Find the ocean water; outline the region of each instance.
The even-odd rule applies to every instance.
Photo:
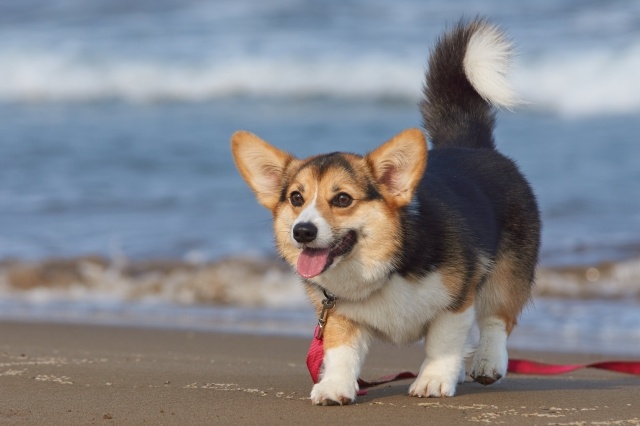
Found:
[[[337,150],[367,153],[402,129],[420,124],[417,107],[428,51],[437,36],[461,17],[484,15],[505,29],[518,47],[510,79],[526,104],[513,111],[499,111],[496,138],[499,149],[516,160],[530,180],[540,201],[544,224],[541,266],[548,269],[578,268],[590,283],[603,264],[636,268],[640,254],[640,56],[640,4],[626,1],[593,2],[541,0],[536,2],[480,1],[310,1],[283,0],[247,1],[114,0],[107,2],[15,0],[0,3],[0,178],[0,261],[39,265],[53,258],[78,258],[92,254],[133,263],[159,258],[200,265],[236,256],[263,259],[273,256],[270,215],[258,205],[235,169],[229,151],[229,136],[237,129],[246,129],[299,156]],[[94,291],[86,284],[82,292],[48,291],[43,285],[15,286],[7,271],[0,273],[0,304],[6,317],[56,317],[60,305],[79,316],[122,309],[146,312],[140,299],[122,296],[119,286]],[[633,274],[616,278],[625,283],[614,296],[638,298],[639,279]],[[614,325],[638,338],[640,315],[620,305],[629,315]],[[554,286],[568,306],[583,306],[580,300],[566,297],[579,281],[557,279]],[[253,318],[257,309],[275,309],[277,303],[267,300],[257,307],[238,299],[232,309],[246,309],[244,318]],[[586,306],[596,317],[616,312],[610,303],[590,300]],[[163,311],[199,304],[176,297],[160,301]],[[588,322],[584,332],[609,333],[614,327]],[[537,324],[536,315],[563,321],[542,308],[528,323]],[[302,298],[286,309],[307,309]],[[105,308],[96,301],[106,293],[111,304]]]

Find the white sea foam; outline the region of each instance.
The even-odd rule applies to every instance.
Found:
[[[279,260],[260,258],[228,258],[212,263],[173,261],[129,261],[123,257],[110,261],[100,258],[89,257],[74,259],[53,259],[30,263],[9,261],[0,265],[0,298],[9,297],[35,304],[67,302],[78,303],[121,304],[130,302],[165,303],[180,305],[200,305],[299,309],[309,306],[300,278]],[[601,299],[640,300],[640,259],[572,267],[542,268],[538,270],[535,294],[539,296],[573,299]]]
[[[109,262],[99,258],[85,258],[62,260],[47,260],[33,263],[9,262],[0,266],[0,301],[6,297],[36,305],[44,305],[52,303],[73,303],[95,305],[119,305],[131,302],[154,303],[166,303],[178,305],[216,305],[250,307],[293,308],[306,306],[306,295],[298,278],[280,262],[269,259],[237,258],[222,260],[213,264],[169,261],[143,262],[130,262],[122,256]]]
[[[237,96],[289,97],[295,98],[320,97],[358,100],[393,99],[417,102],[423,78],[424,58],[419,55],[412,58],[395,57],[384,54],[358,57],[322,56],[308,58],[251,56],[203,60],[197,63],[151,59],[142,60],[102,57],[98,59],[89,59],[68,54],[31,51],[15,52],[0,52],[0,102],[75,102],[109,100],[113,99],[131,102],[150,102],[171,101],[190,102]],[[622,49],[583,51],[567,53],[555,52],[539,57],[519,57],[511,77],[518,95],[537,109],[552,111],[565,115],[580,115],[632,113],[640,109],[640,43]]]

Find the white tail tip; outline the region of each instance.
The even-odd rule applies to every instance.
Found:
[[[512,108],[520,103],[506,78],[508,72],[511,66],[511,59],[513,52],[512,44],[496,26],[482,22],[474,31],[469,40],[463,62],[465,73],[468,79],[477,92],[488,102],[499,107]]]

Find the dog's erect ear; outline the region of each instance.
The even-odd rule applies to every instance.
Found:
[[[413,128],[402,132],[369,154],[366,158],[378,183],[395,202],[399,208],[410,203],[414,192],[423,175],[427,160],[427,147],[426,140],[421,130]]]
[[[252,133],[244,131],[238,131],[233,134],[231,140],[231,148],[235,163],[241,175],[254,192],[259,203],[271,210],[275,209],[281,195],[284,173],[287,166],[295,157],[272,146]]]

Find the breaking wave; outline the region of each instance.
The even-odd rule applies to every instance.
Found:
[[[196,102],[239,96],[280,97],[300,99],[318,97],[359,100],[386,99],[414,102],[418,99],[424,65],[422,56],[411,59],[382,54],[378,56],[293,58],[240,57],[221,59],[205,59],[198,63],[154,59],[88,58],[70,54],[22,51],[18,52],[0,52],[0,102],[89,102],[111,100],[130,102]],[[573,52],[569,54],[552,53],[539,57],[520,57],[514,70],[512,79],[520,95],[536,109],[567,115],[617,114],[637,112],[640,108],[640,43],[622,49]]]
[[[188,306],[197,305],[299,309],[309,306],[303,287],[290,268],[277,259],[235,257],[207,263],[165,260],[159,261],[131,261],[123,258],[111,260],[99,257],[84,257],[73,259],[55,259],[32,262],[4,261],[0,266],[0,299],[8,297],[36,304],[52,302],[99,302],[103,303],[154,302]],[[536,296],[575,299],[640,300],[640,259],[587,266],[538,269]]]

